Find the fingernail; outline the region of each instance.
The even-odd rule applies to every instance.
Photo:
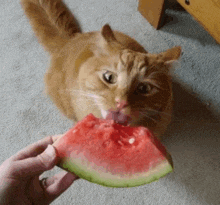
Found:
[[[51,158],[57,157],[56,156],[56,152],[53,146],[52,145],[48,145],[48,146],[44,152],[46,154]]]

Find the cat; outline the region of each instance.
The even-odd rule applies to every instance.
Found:
[[[51,63],[49,68],[45,75],[45,79],[46,91],[59,110],[67,117],[75,122],[79,121],[92,112],[98,118],[112,118],[119,123],[127,123],[131,126],[144,126],[149,128],[158,138],[162,136],[171,120],[173,102],[172,85],[170,70],[174,62],[178,61],[181,55],[181,47],[177,46],[157,54],[148,53],[137,41],[127,35],[117,31],[113,31],[107,23],[98,31],[82,33],[73,15],[62,0],[21,0],[21,4],[39,41],[50,55]]]

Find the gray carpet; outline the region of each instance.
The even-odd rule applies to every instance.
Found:
[[[150,52],[158,52],[180,44],[184,50],[180,67],[175,72],[174,85],[175,107],[174,120],[164,138],[163,142],[173,157],[175,172],[151,184],[133,188],[116,189],[103,187],[83,180],[78,180],[61,196],[52,203],[56,205],[128,205],[220,205],[220,125],[219,121],[220,111],[220,47],[210,35],[186,12],[179,10],[167,10],[167,23],[161,30],[155,31],[137,10],[138,0],[65,0],[67,4],[78,19],[84,31],[98,30],[107,22],[115,29],[134,37]],[[0,0],[0,127],[0,148],[1,152],[0,163],[24,147],[46,136],[65,132],[72,126],[72,122],[66,119],[56,108],[45,94],[43,78],[49,63],[48,55],[38,43],[24,14],[18,0]],[[48,172],[44,176],[49,176],[59,171],[58,167]]]

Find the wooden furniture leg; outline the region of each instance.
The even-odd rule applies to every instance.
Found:
[[[139,4],[138,9],[141,14],[145,17],[154,28],[158,29],[163,25],[165,9],[165,1],[167,0],[139,0]]]

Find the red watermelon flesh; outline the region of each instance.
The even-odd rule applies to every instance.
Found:
[[[54,144],[60,159],[59,166],[64,169],[73,172],[81,178],[88,180],[88,181],[110,187],[131,187],[141,185],[155,181],[164,176],[173,170],[172,161],[171,157],[167,152],[165,148],[157,138],[145,127],[135,127],[125,126],[116,123],[112,120],[101,119],[97,118],[92,114],[90,114],[79,122],[63,136],[57,140]]]

